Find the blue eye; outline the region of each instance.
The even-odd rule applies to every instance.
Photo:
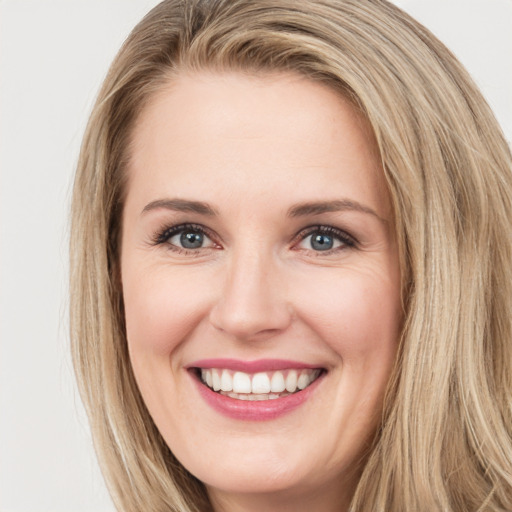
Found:
[[[347,247],[355,247],[355,241],[348,235],[342,231],[330,226],[318,226],[318,227],[311,229],[303,235],[298,247],[301,249],[312,250],[316,252],[326,252]]]
[[[190,249],[196,249],[202,247],[204,240],[204,234],[195,232],[188,231],[190,232],[184,232],[171,238],[171,244],[173,238],[179,237],[179,242],[183,248]]]
[[[201,226],[195,225],[182,225],[169,228],[158,235],[155,241],[158,244],[168,244],[172,250],[188,250],[192,251],[205,248],[210,248],[215,246],[214,242],[206,235],[205,231]]]
[[[309,236],[311,237],[310,244],[313,249],[319,251],[324,251],[332,249],[334,247],[335,239],[331,236],[320,233],[317,233]]]

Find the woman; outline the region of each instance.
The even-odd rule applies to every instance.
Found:
[[[72,336],[76,370],[105,476],[119,510],[252,510],[455,511],[512,509],[512,349],[511,341],[512,180],[510,152],[490,110],[459,63],[430,33],[395,7],[383,1],[216,1],[162,1],[133,31],[114,62],[96,103],[84,141],[75,184],[72,235]]]

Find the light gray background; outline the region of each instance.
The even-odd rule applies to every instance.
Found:
[[[158,0],[0,0],[0,308],[0,511],[5,512],[92,512],[113,511],[94,457],[88,426],[74,385],[68,347],[67,294],[67,216],[73,169],[76,164],[81,136],[94,98],[110,62],[130,29]],[[395,0],[398,4],[426,25],[451,48],[471,72],[495,111],[509,141],[512,137],[512,0]]]

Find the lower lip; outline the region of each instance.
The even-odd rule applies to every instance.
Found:
[[[191,374],[197,386],[199,393],[209,406],[223,415],[233,419],[249,421],[266,421],[275,419],[299,407],[309,399],[323,379],[324,373],[319,377],[309,386],[303,390],[280,398],[258,401],[248,401],[235,399],[215,392],[201,382],[195,374]]]

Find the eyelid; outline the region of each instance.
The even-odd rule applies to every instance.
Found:
[[[343,243],[343,246],[323,252],[321,251],[315,251],[311,249],[312,252],[317,252],[325,255],[347,247],[356,247],[359,243],[356,238],[345,230],[328,225],[320,225],[309,226],[303,229],[296,235],[292,241],[292,246],[295,247],[309,236],[315,233],[320,233],[335,237]]]
[[[159,245],[168,244],[170,249],[179,252],[185,252],[197,254],[200,249],[222,248],[218,241],[219,237],[208,228],[200,224],[187,222],[176,225],[168,225],[156,231],[151,240],[152,245]],[[360,244],[357,239],[345,230],[329,225],[321,224],[317,224],[304,228],[294,236],[291,242],[291,248],[297,250],[297,245],[313,233],[320,233],[335,237],[342,242],[343,246],[324,251],[316,251],[311,249],[312,252],[326,255],[347,248],[356,247]],[[212,241],[215,247],[206,247],[195,249],[189,249],[168,243],[170,238],[186,230],[195,231],[201,233]]]
[[[211,240],[214,245],[219,245],[216,239],[217,237],[207,228],[201,224],[191,223],[182,223],[180,224],[167,226],[155,232],[152,238],[152,244],[157,245],[168,244],[171,248],[183,251],[197,252],[199,250],[187,249],[168,243],[170,238],[186,230],[197,232],[202,234],[206,237]],[[212,247],[206,247],[203,249],[208,249]]]

